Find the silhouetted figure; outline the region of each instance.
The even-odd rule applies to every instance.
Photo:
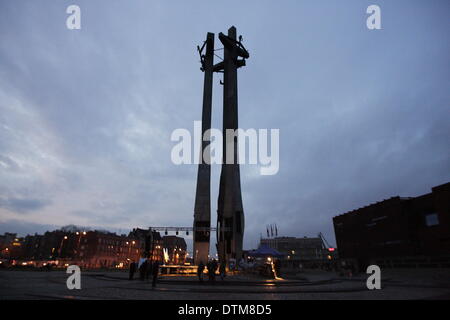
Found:
[[[157,279],[159,272],[159,262],[157,261],[155,261],[152,266],[152,272],[153,276],[152,281],[152,287],[153,289],[156,285]]]
[[[203,273],[205,268],[205,264],[204,266],[203,262],[200,262],[200,264],[198,266],[197,272],[200,283],[201,282],[203,281]]]
[[[141,265],[139,268],[140,278],[141,281],[144,281],[146,277],[148,264],[148,260],[145,260]]]
[[[212,280],[212,261],[210,261],[212,260],[208,261],[207,265],[206,265],[209,282],[210,281]]]
[[[226,276],[226,264],[224,263],[223,262],[220,266],[219,270],[221,279],[223,281]]]
[[[215,281],[215,273],[217,269],[217,263],[214,259],[210,261],[207,266],[209,278],[210,281]]]
[[[150,278],[150,276],[154,273],[152,272],[153,270],[153,265],[152,261],[148,260],[147,259],[147,264],[146,269],[145,278],[148,282]]]
[[[135,262],[131,262],[130,264],[129,271],[129,280],[133,280],[135,272],[136,272],[137,266]]]

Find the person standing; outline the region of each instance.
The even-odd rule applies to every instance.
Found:
[[[214,258],[211,262],[211,279],[214,283],[216,274],[217,266],[217,262]]]
[[[152,270],[153,268],[153,264],[151,260],[147,260],[146,271],[145,277],[148,282],[149,280],[151,275],[153,274]]]
[[[213,270],[213,264],[211,259],[210,261],[208,261],[206,268],[207,268],[208,276],[209,281],[212,281],[213,279],[213,273],[212,268]]]
[[[219,270],[221,279],[223,281],[226,275],[226,267],[225,263],[221,263],[220,266]]]
[[[152,287],[153,289],[156,285],[157,279],[159,272],[159,263],[157,260],[153,263],[152,268],[153,277],[152,280]]]
[[[145,280],[147,269],[148,261],[146,260],[142,262],[139,268],[140,280],[143,281]]]
[[[136,272],[136,264],[133,260],[130,264],[129,271],[129,280],[133,280],[135,272]]]
[[[200,283],[201,282],[203,281],[203,274],[205,267],[205,266],[202,261],[201,261],[199,265],[198,266],[197,272]]]

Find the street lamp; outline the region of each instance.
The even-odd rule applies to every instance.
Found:
[[[82,233],[78,232],[75,233],[78,235],[79,235],[77,246],[77,250],[76,251],[79,258],[80,258],[80,251],[79,253],[80,249],[79,251],[82,236],[87,234],[84,230]]]
[[[134,240],[130,242],[127,241],[126,243],[128,246],[128,255],[129,257],[132,256],[131,252],[131,248],[135,246],[134,245],[137,243]],[[133,261],[135,260],[133,257]]]
[[[66,240],[69,238],[66,236],[65,235],[61,241],[60,247],[59,250],[59,255],[60,259],[62,255],[62,250],[64,242],[64,240]]]

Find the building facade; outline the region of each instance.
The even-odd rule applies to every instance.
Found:
[[[149,229],[145,229],[135,228],[129,233],[128,237],[139,240],[141,244],[141,249],[143,253],[143,257],[144,256],[154,261],[159,261],[161,264],[163,261],[163,242],[160,233],[156,231]]]
[[[17,237],[17,233],[4,233],[4,235],[0,235],[0,258],[7,259],[16,259],[21,256],[23,255],[23,250],[24,248],[23,243],[24,239],[22,238]]]
[[[415,261],[420,264],[432,266],[434,261],[445,261],[450,255],[450,182],[433,188],[431,193],[415,197],[404,198],[398,196],[334,217],[333,221],[339,254],[342,259],[354,261],[360,269],[372,263],[388,264],[396,259],[414,257],[411,261]],[[435,259],[425,259],[431,256]],[[420,256],[424,259],[416,259]]]
[[[71,264],[76,264],[86,268],[125,268],[133,261],[137,262],[139,258],[145,255],[145,240],[143,241],[137,237],[121,235],[103,231],[84,231],[66,230],[65,229],[48,232],[42,235],[29,235],[24,238],[18,238],[14,237],[8,241],[4,241],[1,243],[7,242],[8,246],[1,251],[3,258],[28,261],[33,264],[40,265],[44,262],[63,266]],[[155,256],[157,256],[158,249],[156,249]],[[16,246],[20,251],[15,250]]]
[[[184,238],[179,237],[175,236],[163,236],[162,241],[163,241],[164,259],[165,264],[183,265],[186,261],[187,253],[187,245]]]
[[[306,267],[323,265],[322,264],[331,260],[330,254],[320,237],[314,238],[310,238],[306,237],[302,238],[290,237],[276,237],[274,238],[260,239],[260,246],[266,246],[274,249],[283,254],[283,266],[291,266],[295,267],[301,264]]]
[[[80,233],[77,240],[76,238],[74,249],[75,248],[73,256],[79,264],[88,268],[120,268],[127,267],[131,261],[137,262],[143,253],[141,241],[133,238],[122,235],[118,235],[114,233],[102,232],[92,232]]]

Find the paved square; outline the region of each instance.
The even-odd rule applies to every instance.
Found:
[[[81,290],[68,290],[66,286],[66,280],[70,276],[63,271],[34,271],[0,270],[0,299],[146,299],[193,300],[197,299],[208,300],[245,300],[254,299],[258,300],[285,299],[295,300],[310,299],[450,299],[450,270],[388,270],[382,272],[382,290],[368,290],[366,286],[366,277],[363,273],[351,279],[339,277],[334,273],[318,271],[306,271],[301,277],[279,280],[267,280],[260,278],[239,275],[227,277],[223,282],[218,278],[215,283],[204,282],[200,283],[195,276],[161,276],[156,288],[151,289],[151,282],[136,280],[128,281],[128,273],[123,271],[84,271],[81,275]]]

